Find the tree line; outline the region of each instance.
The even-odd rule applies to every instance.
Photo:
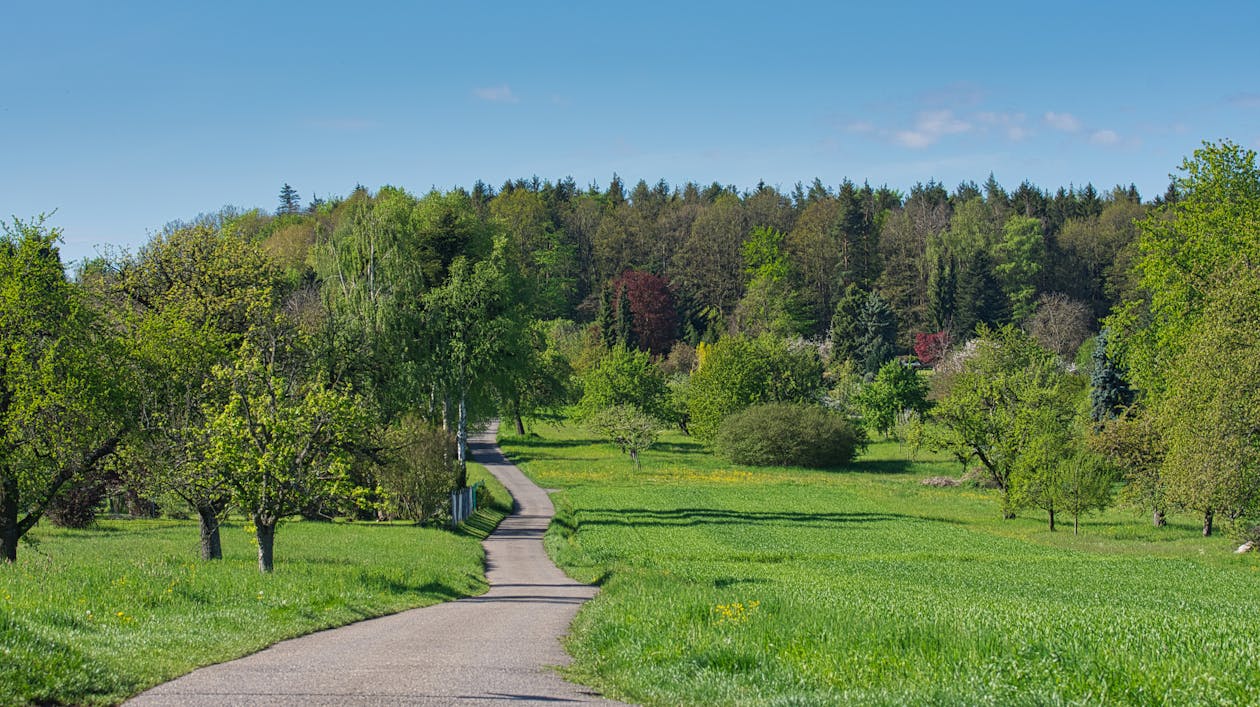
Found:
[[[463,485],[469,425],[499,414],[523,433],[527,418],[568,411],[637,453],[665,423],[717,444],[724,419],[757,404],[800,404],[825,408],[874,432],[921,439],[983,469],[1013,508],[1082,511],[1111,490],[1097,479],[1123,473],[1126,492],[1160,513],[1186,507],[1241,523],[1256,511],[1254,425],[1238,411],[1254,392],[1245,333],[1254,315],[1257,178],[1253,153],[1225,141],[1196,151],[1164,194],[1144,203],[1135,188],[1004,188],[996,182],[916,185],[908,194],[851,182],[756,188],[611,182],[605,188],[535,178],[416,196],[393,186],[301,205],[296,189],[284,184],[277,212],[226,210],[170,225],[139,250],[90,259],[67,278],[57,251],[58,230],[42,219],[7,223],[0,249],[4,320],[0,356],[0,554],[12,562],[21,537],[46,513],[63,523],[83,522],[108,494],[138,512],[185,504],[201,519],[203,556],[218,556],[218,525],[231,509],[248,517],[258,541],[260,569],[270,571],[277,523],[289,516],[434,519],[446,490]],[[862,447],[851,427],[835,426],[847,451]],[[1206,374],[1220,355],[1230,355],[1229,375]]]

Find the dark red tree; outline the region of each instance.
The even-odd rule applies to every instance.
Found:
[[[920,363],[926,366],[931,366],[939,362],[952,344],[952,340],[949,332],[944,330],[933,333],[919,333],[915,334],[914,351]]]
[[[611,288],[614,294],[613,311],[617,311],[623,297],[628,299],[632,322],[633,341],[638,347],[655,355],[665,355],[674,341],[677,328],[677,314],[674,299],[666,280],[649,272],[627,270],[614,280]]]

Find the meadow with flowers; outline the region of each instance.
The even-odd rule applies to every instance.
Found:
[[[843,469],[739,468],[716,458],[685,436],[669,435],[642,456],[642,470],[581,428],[539,426],[535,436],[503,438],[504,450],[540,485],[551,488],[559,514],[547,537],[549,552],[572,576],[602,585],[601,594],[578,614],[568,646],[575,659],[567,675],[620,699],[645,704],[1253,704],[1260,701],[1260,626],[1254,620],[1254,598],[1260,589],[1260,562],[1252,555],[1234,556],[1225,538],[1202,538],[1194,516],[1172,516],[1170,528],[1154,528],[1134,510],[1112,509],[1082,521],[1081,534],[1051,533],[1033,512],[1001,521],[995,491],[962,487],[936,489],[919,483],[932,475],[957,473],[958,463],[891,442],[876,443],[860,460]]]

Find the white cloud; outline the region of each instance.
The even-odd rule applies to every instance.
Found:
[[[1009,113],[981,112],[976,114],[975,118],[985,130],[999,130],[1010,140],[1014,142],[1022,141],[1031,135],[1032,131],[1025,127],[1026,115],[1022,113]]]
[[[507,84],[497,86],[477,88],[473,90],[473,95],[482,100],[490,102],[513,103],[518,103],[519,99]]]
[[[943,136],[969,132],[973,128],[972,124],[955,116],[951,110],[922,111],[918,116],[913,129],[895,131],[890,135],[894,141],[903,146],[916,149],[926,147],[935,143]]]
[[[1097,145],[1114,145],[1120,142],[1120,137],[1115,131],[1107,129],[1094,131],[1090,136],[1090,142]]]
[[[936,141],[936,137],[927,134],[921,131],[898,131],[892,136],[895,141],[905,147],[916,148],[921,148],[929,146]]]
[[[1080,130],[1082,126],[1080,120],[1070,113],[1066,113],[1046,112],[1043,117],[1044,121],[1053,128],[1065,132],[1076,132]]]

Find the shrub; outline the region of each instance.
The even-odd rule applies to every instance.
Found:
[[[390,449],[378,475],[379,482],[387,498],[387,513],[393,517],[404,518],[419,523],[435,520],[445,509],[450,490],[455,486],[458,466],[454,438],[449,432],[429,425],[416,416],[407,416],[390,433]]]
[[[816,348],[807,344],[782,340],[769,336],[755,338],[729,337],[698,349],[698,367],[691,377],[688,411],[690,415],[690,431],[701,440],[711,441],[725,418],[752,405],[761,403],[804,402],[818,399],[823,383],[823,367]]]
[[[750,407],[729,417],[721,424],[714,442],[717,453],[735,463],[757,466],[799,466],[815,468],[836,467],[850,462],[866,444],[865,433],[844,417],[816,405],[785,403],[773,403]]]

